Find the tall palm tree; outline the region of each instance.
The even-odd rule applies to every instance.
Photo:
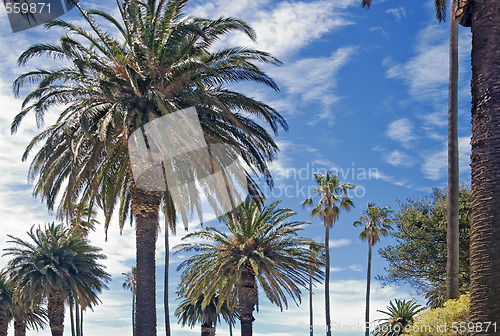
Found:
[[[4,248],[5,254],[13,257],[8,264],[8,276],[18,287],[23,288],[23,300],[31,300],[36,299],[38,295],[43,295],[47,301],[48,317],[51,330],[53,336],[63,336],[64,309],[65,303],[72,299],[77,298],[83,307],[96,305],[99,301],[98,295],[105,286],[104,281],[110,280],[110,276],[98,262],[106,257],[99,253],[100,249],[89,245],[87,240],[78,235],[73,234],[71,230],[60,225],[49,224],[42,228],[32,227],[28,234],[30,241],[26,241],[9,235],[10,241],[15,247]]]
[[[221,316],[229,325],[233,325],[235,321],[238,317],[238,313],[230,308],[227,302],[223,302],[219,310],[218,308],[219,298],[217,295],[213,295],[212,297],[204,307],[203,303],[206,299],[203,295],[194,300],[191,299],[180,293],[183,300],[176,309],[175,314],[182,326],[189,325],[187,326],[194,327],[197,323],[201,323],[201,336],[214,336],[216,331],[216,325],[221,322]]]
[[[405,329],[413,323],[413,318],[416,314],[425,309],[426,308],[419,305],[413,300],[408,301],[395,299],[394,302],[390,301],[386,311],[379,310],[377,311],[388,315],[388,318],[377,320],[382,321],[373,332],[374,336],[398,336],[405,333]]]
[[[287,294],[297,303],[300,302],[301,292],[300,287],[306,287],[311,273],[315,281],[320,279],[322,274],[318,267],[321,263],[311,259],[308,248],[312,241],[297,235],[305,222],[287,221],[296,214],[289,209],[279,207],[279,201],[262,207],[248,198],[237,210],[237,217],[230,215],[221,218],[229,232],[220,231],[214,227],[187,235],[184,240],[194,238],[202,239],[209,242],[198,244],[186,243],[176,246],[177,253],[184,251],[194,251],[199,253],[180,263],[179,269],[185,268],[182,277],[183,290],[188,298],[197,298],[203,294],[205,298],[202,304],[202,308],[207,306],[211,297],[217,292],[219,296],[218,311],[226,301],[230,307],[234,307],[236,299],[240,316],[241,336],[251,336],[254,318],[252,313],[257,302],[258,292],[257,282],[270,301],[282,308],[288,307]]]
[[[448,186],[447,223],[448,227],[447,232],[447,268],[446,285],[447,299],[455,299],[459,297],[459,187],[459,163],[458,140],[458,90],[459,72],[458,45],[459,35],[458,24],[455,18],[455,13],[457,9],[457,0],[450,0],[449,35],[449,72],[448,95]],[[446,17],[447,0],[435,0],[435,10],[437,20],[441,23]],[[368,8],[371,6],[372,0],[362,0],[361,5]]]
[[[471,320],[475,323],[487,321],[500,321],[500,289],[497,279],[500,272],[500,247],[498,243],[500,236],[498,225],[500,218],[498,199],[500,199],[500,172],[498,168],[500,164],[500,130],[498,126],[500,122],[500,67],[498,53],[500,41],[500,2],[495,0],[458,0],[457,20],[462,26],[471,27],[472,37],[472,50],[471,54],[472,70],[471,90],[472,94],[471,184],[472,212],[470,262],[471,272]],[[490,329],[481,333],[483,335],[495,335],[498,331]]]
[[[123,288],[128,290],[132,292],[132,323],[133,335],[135,336],[135,319],[136,321],[135,313],[135,309],[136,287],[136,269],[138,269],[134,266],[131,271],[132,272],[123,273],[121,274],[127,277],[122,285]]]
[[[309,328],[310,332],[310,336],[313,336],[314,332],[313,313],[313,288],[314,280],[313,282],[314,274],[314,270],[317,265],[315,265],[319,260],[324,266],[325,262],[325,249],[323,244],[311,243],[309,246],[309,257],[316,262],[311,265],[311,273],[309,277],[309,285],[308,283],[309,289],[309,320],[310,324]]]
[[[76,4],[90,27],[88,31],[63,20],[55,20],[45,26],[62,28],[64,32],[57,45],[37,44],[26,51],[19,57],[19,63],[25,65],[31,58],[41,55],[68,60],[68,64],[55,69],[31,71],[20,76],[14,83],[16,93],[26,83],[39,85],[25,98],[22,111],[14,119],[11,129],[14,133],[26,114],[34,112],[38,121],[42,123],[44,114],[57,104],[66,106],[57,122],[34,138],[24,154],[25,160],[38,142],[44,142],[33,160],[30,173],[36,181],[34,194],[45,200],[51,209],[60,198],[59,211],[71,215],[71,202],[75,199],[101,205],[106,216],[105,227],[109,225],[116,204],[119,204],[119,225],[123,227],[128,218],[135,219],[136,229],[137,291],[137,333],[146,336],[156,336],[155,251],[159,209],[163,209],[169,225],[175,226],[175,213],[169,192],[143,190],[137,187],[133,178],[128,148],[129,137],[136,131],[155,119],[187,107],[196,107],[207,144],[229,144],[241,150],[242,157],[255,171],[262,174],[268,182],[273,183],[266,163],[275,158],[278,148],[270,134],[250,117],[260,117],[276,133],[280,127],[287,129],[286,121],[270,106],[237,92],[225,88],[226,84],[242,81],[258,82],[278,91],[276,83],[259,69],[256,63],[280,65],[278,60],[265,52],[239,47],[211,51],[212,44],[230,32],[240,31],[255,40],[255,33],[246,23],[238,19],[222,17],[214,20],[184,17],[182,12],[187,0],[117,0],[120,15],[118,19],[100,11],[86,11]],[[117,37],[107,32],[98,24],[98,20],[103,20],[117,28]],[[193,194],[188,209],[201,212],[197,204],[201,197]],[[187,214],[180,213],[185,225],[189,222]]]
[[[318,216],[323,220],[325,227],[325,261],[326,265],[325,276],[325,312],[326,318],[327,336],[331,336],[330,298],[329,291],[330,267],[330,255],[329,246],[330,236],[329,232],[333,225],[338,219],[342,209],[348,211],[354,206],[353,201],[347,196],[348,190],[355,188],[353,184],[340,184],[338,175],[328,172],[325,174],[315,173],[315,180],[318,185],[314,190],[315,196],[318,200],[311,212],[311,216],[314,218]],[[314,203],[313,198],[308,198],[303,202],[302,207],[313,206]]]
[[[364,225],[364,227],[360,234],[360,239],[368,241],[368,252],[367,275],[366,302],[365,321],[365,336],[369,336],[369,325],[370,321],[369,316],[370,290],[371,276],[371,271],[372,249],[373,245],[380,240],[380,236],[386,236],[391,228],[392,219],[390,217],[392,211],[387,207],[381,208],[376,206],[372,203],[369,203],[367,208],[360,217],[359,221],[356,221],[352,224],[357,227]]]

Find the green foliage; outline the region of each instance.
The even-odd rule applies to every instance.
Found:
[[[8,276],[19,291],[21,300],[36,301],[40,295],[47,297],[53,293],[59,293],[68,303],[76,299],[83,307],[96,305],[99,301],[98,295],[105,286],[104,282],[111,279],[110,275],[104,270],[104,266],[97,262],[107,257],[100,253],[101,249],[89,245],[87,240],[60,225],[49,224],[43,228],[33,226],[28,233],[31,241],[27,241],[9,235],[10,243],[16,247],[4,248],[5,255],[13,256],[7,267]]]
[[[415,316],[413,325],[410,332],[407,334],[414,336],[433,336],[437,335],[442,336],[464,336],[471,335],[475,327],[475,324],[470,323],[470,317],[469,310],[470,298],[468,294],[463,294],[458,299],[446,301],[442,307],[428,309],[421,312]]]
[[[288,307],[287,295],[291,297],[297,304],[300,300],[301,294],[300,287],[306,287],[311,275],[315,281],[321,279],[322,274],[319,268],[322,262],[314,260],[310,257],[310,244],[315,244],[311,240],[298,236],[298,232],[302,230],[305,222],[289,221],[296,213],[286,208],[279,208],[279,201],[260,208],[257,203],[248,198],[238,209],[238,219],[234,220],[231,215],[221,218],[229,232],[224,232],[208,227],[204,230],[187,235],[183,240],[193,239],[209,241],[205,243],[187,243],[176,246],[177,253],[184,251],[193,251],[198,253],[180,264],[178,269],[185,268],[181,279],[182,289],[187,297],[196,299],[204,295],[203,307],[207,306],[213,294],[218,293],[220,299],[218,304],[220,309],[224,300],[233,308],[243,271],[250,271],[259,282],[260,286],[271,302],[277,305],[282,309]]]
[[[386,311],[377,310],[389,316],[387,318],[378,320],[379,322],[382,321],[382,323],[378,324],[373,333],[376,336],[397,336],[402,334],[413,324],[414,316],[425,308],[417,304],[413,299],[408,301],[395,299],[394,302],[390,301]]]
[[[215,295],[209,300],[207,305],[204,307],[203,302],[206,301],[204,294],[194,300],[187,298],[183,293],[179,293],[181,298],[183,299],[177,308],[174,314],[178,319],[178,321],[183,326],[187,325],[193,328],[197,323],[204,324],[215,327],[221,320],[221,318],[229,324],[233,325],[239,316],[237,310],[232,310],[226,302],[222,303],[220,310],[216,309],[219,305],[219,296]]]
[[[414,287],[429,300],[428,304],[432,307],[438,307],[444,303],[446,296],[445,278],[446,274],[446,259],[447,255],[446,244],[447,210],[446,204],[447,197],[445,192],[436,188],[431,195],[420,199],[410,199],[402,204],[400,209],[394,216],[395,231],[389,234],[398,240],[398,245],[385,247],[379,250],[380,254],[388,261],[389,265],[386,269],[388,275],[376,277],[386,283],[408,283]],[[469,262],[469,246],[471,206],[469,189],[462,187],[459,194],[460,254],[459,277],[461,294],[468,291],[470,283]]]
[[[367,208],[360,217],[360,220],[353,223],[354,227],[365,225],[364,229],[360,232],[360,238],[363,240],[368,240],[369,245],[372,246],[378,241],[380,240],[380,236],[387,236],[392,229],[392,221],[391,217],[392,211],[387,206],[383,208],[377,207],[374,203],[369,203]]]

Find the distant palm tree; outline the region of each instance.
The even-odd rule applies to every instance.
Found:
[[[138,269],[134,266],[131,271],[132,272],[123,273],[121,274],[127,277],[122,285],[123,288],[131,291],[132,293],[132,323],[133,335],[135,336],[135,309],[136,287],[136,269]]]
[[[360,220],[353,223],[356,227],[364,225],[364,227],[360,234],[360,239],[368,241],[368,253],[367,276],[366,303],[365,320],[365,336],[369,336],[369,325],[370,321],[369,317],[370,295],[371,269],[372,249],[373,245],[380,240],[380,236],[386,236],[389,230],[392,230],[391,223],[392,225],[392,220],[390,216],[392,212],[388,207],[381,208],[376,206],[372,203],[369,203],[367,208],[360,217]]]
[[[37,143],[42,145],[34,158],[30,175],[37,180],[33,192],[47,202],[52,209],[60,199],[59,210],[71,216],[71,203],[75,198],[98,204],[105,210],[105,227],[109,226],[115,207],[119,210],[118,222],[122,228],[129,218],[136,221],[137,271],[137,331],[143,336],[156,336],[155,247],[159,222],[159,211],[163,208],[168,225],[175,229],[175,212],[169,191],[143,190],[137,186],[133,177],[129,155],[128,140],[134,133],[153,120],[188,107],[195,107],[207,144],[228,144],[241,150],[242,159],[272,185],[272,179],[267,163],[275,158],[278,148],[271,135],[254,117],[259,118],[275,133],[288,127],[283,117],[269,105],[226,87],[236,82],[255,82],[278,91],[276,83],[259,68],[256,64],[280,64],[279,60],[268,53],[243,47],[232,47],[214,51],[212,46],[230,32],[241,32],[255,41],[255,32],[242,20],[224,17],[213,20],[184,16],[183,11],[187,0],[116,1],[120,15],[116,17],[100,11],[85,11],[76,4],[90,27],[86,30],[61,20],[54,20],[45,26],[61,28],[63,32],[58,44],[52,45],[41,43],[26,50],[19,58],[19,64],[25,65],[31,58],[43,55],[51,58],[68,60],[68,65],[30,71],[18,77],[14,84],[16,93],[26,84],[38,84],[24,100],[23,109],[15,118],[10,129],[15,133],[25,115],[34,112],[41,126],[45,113],[55,107],[65,106],[58,121],[33,139],[24,156],[25,161]],[[188,208],[193,211],[201,210],[197,203],[200,197],[196,194]],[[99,20],[116,29],[114,36],[99,25]],[[189,220],[183,211],[180,215],[186,226]],[[169,329],[168,316],[166,311],[165,318],[167,334]],[[164,308],[168,309],[166,286]],[[168,258],[164,275],[168,277]],[[249,171],[246,178],[252,181]]]
[[[416,314],[425,309],[425,307],[420,306],[413,300],[408,301],[395,299],[395,304],[391,300],[386,311],[377,310],[389,316],[384,319],[378,319],[384,323],[379,324],[373,332],[374,336],[398,336],[404,333],[406,328],[412,324],[413,324],[413,318]]]
[[[287,293],[296,303],[300,302],[301,294],[300,287],[306,287],[312,274],[315,281],[320,279],[322,274],[319,268],[320,262],[311,259],[308,248],[312,241],[296,234],[303,229],[304,222],[287,220],[296,214],[289,209],[279,207],[279,201],[260,208],[255,201],[248,199],[237,210],[237,219],[230,215],[221,218],[229,232],[224,232],[214,228],[210,228],[187,235],[184,240],[192,238],[207,240],[207,243],[189,243],[178,245],[176,254],[183,251],[194,251],[198,253],[180,264],[178,269],[185,268],[182,277],[183,290],[188,298],[199,298],[203,293],[205,298],[201,307],[206,307],[215,293],[219,294],[218,311],[226,301],[231,308],[235,306],[236,296],[240,317],[242,336],[252,336],[253,313],[258,295],[257,282],[271,302],[282,308],[288,307]]]
[[[5,254],[13,257],[8,264],[8,275],[17,286],[23,289],[24,300],[36,299],[40,294],[47,300],[48,316],[51,331],[53,336],[63,336],[64,308],[65,302],[70,303],[71,299],[77,298],[83,307],[96,305],[99,301],[98,295],[105,286],[104,281],[110,280],[110,276],[98,261],[107,257],[99,253],[101,249],[89,245],[87,240],[78,235],[73,234],[71,230],[60,225],[49,224],[42,228],[32,227],[28,234],[32,241],[26,241],[9,235],[10,241],[16,247],[4,248]]]
[[[352,201],[347,195],[349,189],[353,189],[355,185],[349,184],[340,184],[338,175],[333,175],[330,171],[325,174],[315,173],[315,180],[318,186],[314,191],[318,200],[311,212],[311,216],[314,218],[318,216],[324,221],[325,229],[325,261],[326,265],[325,276],[325,311],[327,332],[327,336],[331,336],[331,327],[330,306],[329,287],[330,271],[329,232],[338,218],[341,210],[349,211],[354,205]],[[309,198],[303,202],[302,207],[313,206],[313,198]]]
[[[203,295],[193,301],[180,293],[183,300],[176,309],[175,314],[182,326],[189,325],[187,326],[194,327],[197,323],[201,323],[201,336],[213,336],[215,335],[217,323],[220,323],[221,318],[230,325],[234,324],[236,319],[239,317],[238,313],[230,308],[227,302],[223,302],[221,308],[217,309],[219,301],[219,297],[217,295],[213,295],[209,302],[204,306],[205,297]]]

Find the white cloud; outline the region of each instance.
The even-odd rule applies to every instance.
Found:
[[[316,124],[317,122],[326,121],[333,125],[334,117],[331,106],[341,98],[335,92],[339,78],[339,72],[351,59],[357,49],[356,47],[344,47],[337,50],[328,57],[308,58],[299,60],[293,63],[286,64],[286,67],[271,69],[269,72],[285,90],[290,98],[289,105],[291,109],[296,109],[316,101],[322,105],[322,111],[310,119],[310,124]]]
[[[399,8],[394,8],[386,10],[386,13],[394,16],[396,21],[398,22],[402,21],[400,20],[407,17],[405,9],[402,7],[397,7]]]
[[[411,147],[411,142],[416,139],[413,133],[413,126],[411,122],[406,118],[402,118],[395,121],[389,124],[386,134],[390,139],[400,142],[403,147],[407,148]]]
[[[400,166],[406,167],[410,167],[414,165],[414,160],[407,154],[403,152],[396,150],[393,151],[386,155],[385,160],[388,163],[392,165],[397,167]]]
[[[350,239],[348,239],[342,238],[344,239],[330,240],[329,242],[330,248],[336,248],[348,246],[352,243]]]
[[[363,268],[359,265],[350,265],[349,267],[352,271],[359,272],[363,270]]]

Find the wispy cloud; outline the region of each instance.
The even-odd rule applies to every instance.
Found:
[[[413,139],[415,141],[415,137],[413,133],[413,124],[406,118],[402,118],[397,120],[396,120],[389,124],[386,134],[389,138],[400,143],[403,147],[407,148],[411,147]]]
[[[424,161],[421,170],[426,178],[432,180],[438,180],[446,176],[447,172],[447,145],[443,144],[440,150],[423,154],[422,157]],[[469,171],[469,166],[471,150],[470,143],[470,137],[459,137],[459,161],[460,169],[462,173]]]
[[[405,9],[402,7],[397,7],[399,8],[394,8],[386,10],[386,13],[394,16],[396,21],[398,22],[402,21],[400,20],[407,17],[407,15]]]
[[[400,150],[394,150],[386,155],[385,157],[385,161],[390,164],[397,167],[409,167],[414,166],[415,162],[407,153],[399,151]]]
[[[336,248],[343,247],[351,245],[352,241],[349,239],[342,238],[344,239],[330,240],[330,243],[329,241],[330,248]]]

